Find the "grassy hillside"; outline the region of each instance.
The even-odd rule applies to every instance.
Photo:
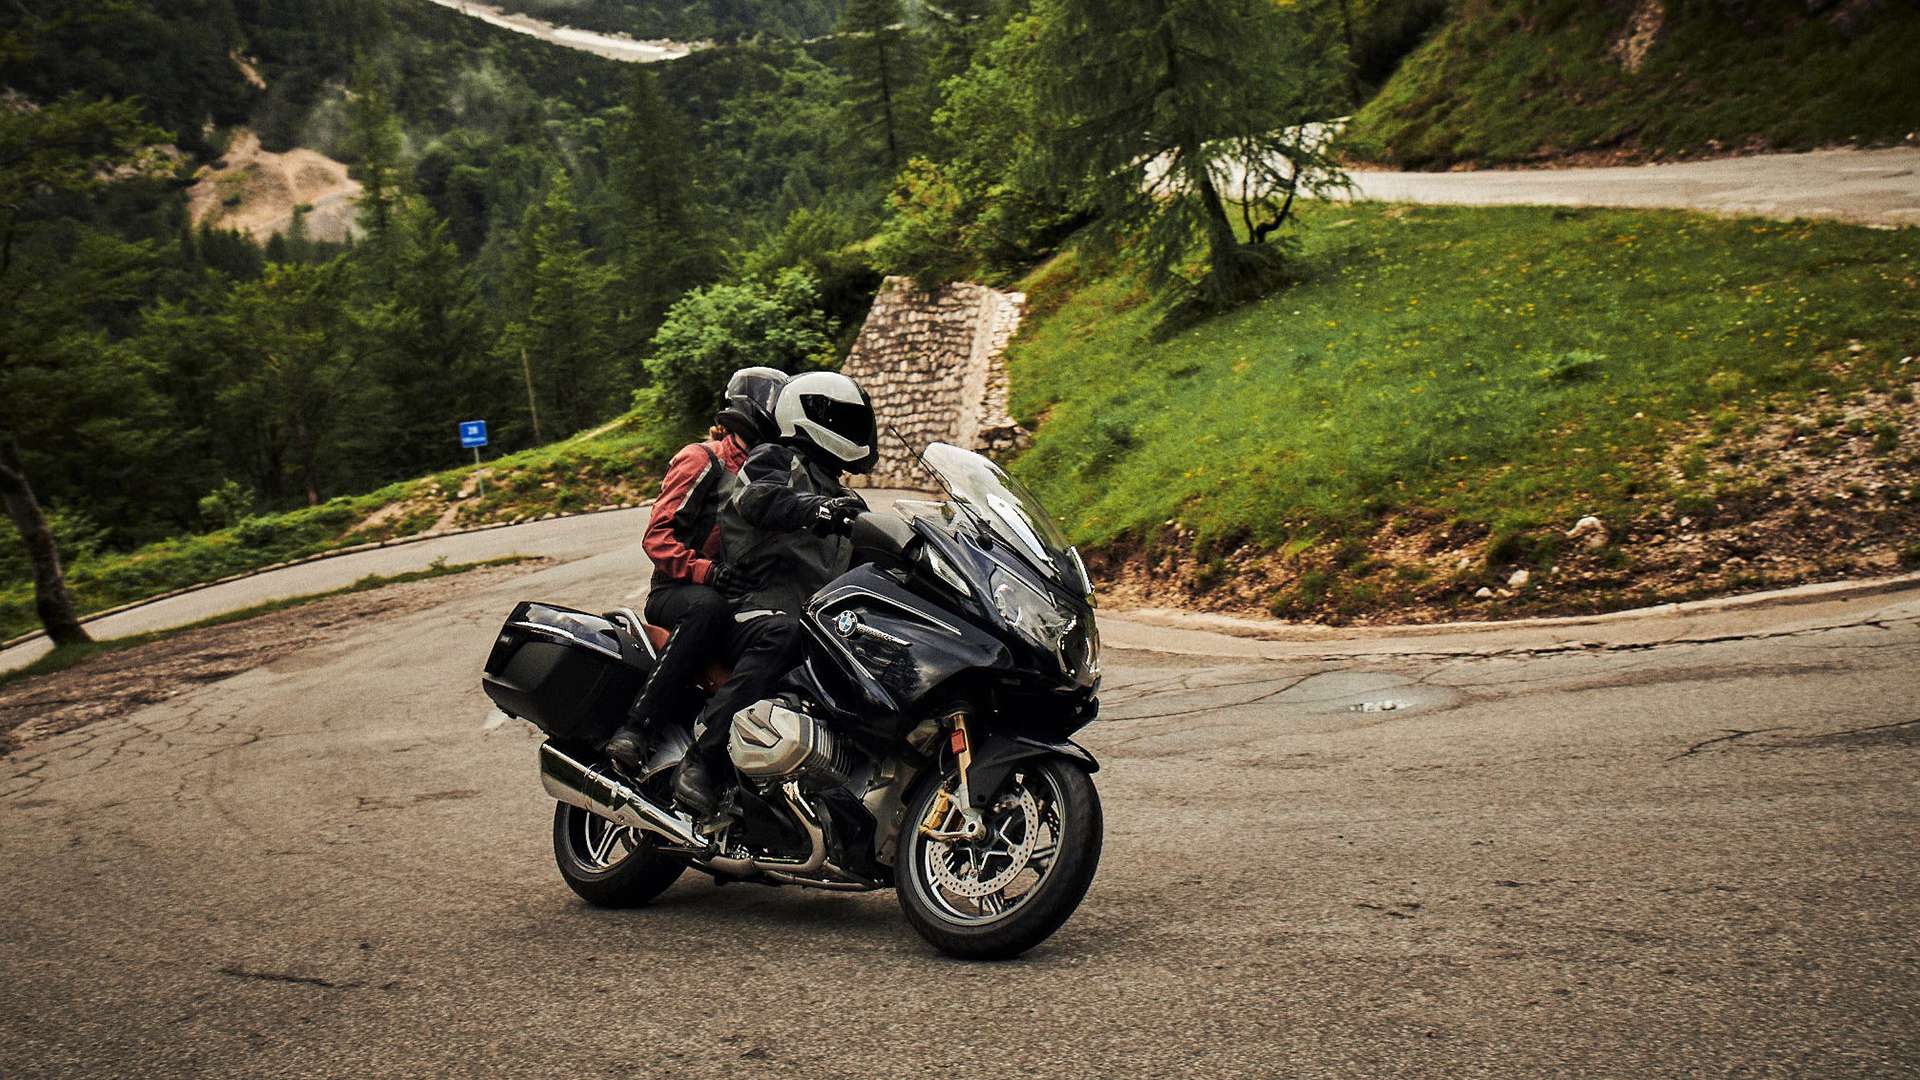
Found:
[[[1848,555],[1882,559],[1900,530],[1919,530],[1920,433],[1908,381],[1920,375],[1920,322],[1920,232],[1607,210],[1420,208],[1312,206],[1303,284],[1233,313],[1161,337],[1143,286],[1123,269],[1088,267],[1069,252],[1026,281],[1035,312],[1011,356],[1015,413],[1037,429],[1036,443],[1015,465],[1114,576],[1148,580],[1212,606],[1287,612],[1447,611],[1523,566],[1542,580],[1509,607],[1608,608],[1649,594],[1721,589],[1857,569]],[[1686,569],[1704,559],[1734,557],[1701,541],[1702,530],[1826,513],[1829,493],[1848,501],[1820,530],[1800,523],[1795,558],[1720,577]],[[1616,540],[1547,577],[1568,545],[1560,535],[1584,515],[1599,515]],[[1775,549],[1777,540],[1755,533],[1744,547]]]
[[[1920,7],[1903,3],[1808,4],[1786,0],[1586,3],[1575,0],[1462,0],[1450,18],[1354,117],[1347,138],[1357,158],[1416,168],[1442,168],[1459,162],[1520,163],[1584,152],[1623,157],[1668,157],[1751,148],[1809,148],[1832,144],[1899,142],[1920,127],[1920,97],[1914,93],[1914,58],[1920,55]]]
[[[686,435],[649,416],[635,412],[599,431],[483,463],[477,484],[473,466],[449,470],[296,511],[250,517],[229,528],[161,541],[129,553],[69,554],[69,583],[83,612],[98,611],[179,588],[342,547],[438,530],[514,521],[647,501],[657,492],[659,472]],[[0,640],[36,629],[31,584],[22,559],[13,576],[0,582]]]

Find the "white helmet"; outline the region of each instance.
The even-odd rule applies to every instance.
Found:
[[[781,389],[774,413],[781,439],[822,455],[825,461],[851,471],[867,472],[877,459],[876,423],[869,395],[847,376],[834,372],[819,371],[794,376]]]

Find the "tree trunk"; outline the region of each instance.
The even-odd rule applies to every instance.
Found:
[[[542,441],[533,377],[527,350],[523,347],[521,351],[524,377],[533,432],[533,441],[535,445],[540,445]]]
[[[298,430],[303,485],[308,506],[317,506],[321,501],[317,489],[316,477],[317,469],[317,440],[308,434],[303,423]]]
[[[1361,99],[1361,89],[1358,82],[1355,55],[1355,41],[1351,0],[1341,0],[1341,17],[1345,47],[1345,60],[1346,80],[1352,105],[1359,106]]]
[[[890,32],[890,28],[882,30],[879,40],[879,67],[881,103],[883,108],[888,165],[894,171],[899,168],[896,128],[893,105],[889,58],[887,52],[885,34]]]
[[[1215,273],[1224,274],[1230,280],[1234,272],[1235,256],[1240,242],[1234,233],[1228,212],[1209,172],[1203,168],[1199,173],[1198,184],[1204,209],[1209,248],[1209,261]]]
[[[33,492],[11,436],[0,436],[0,497],[28,552],[34,575],[36,612],[50,640],[57,645],[85,643],[92,640],[81,625],[74,603],[66,585],[55,539]]]

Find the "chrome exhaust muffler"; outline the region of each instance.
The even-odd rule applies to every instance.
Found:
[[[694,855],[695,864],[732,877],[763,877],[777,882],[815,887],[860,890],[875,887],[833,867],[827,860],[824,824],[795,781],[784,783],[780,789],[785,802],[808,839],[808,855],[795,859],[775,857],[737,857],[710,853],[714,845],[697,832],[692,819],[658,806],[633,789],[603,765],[583,763],[548,742],[539,747],[539,761],[543,787],[551,797],[611,821],[643,831],[661,840],[667,847]],[[825,870],[831,877],[824,880],[815,876]]]
[[[693,852],[705,852],[711,845],[696,832],[694,823],[690,818],[674,813],[651,802],[601,765],[582,763],[547,741],[539,749],[540,774],[544,789],[555,799],[620,824],[638,829],[654,836],[668,846]]]

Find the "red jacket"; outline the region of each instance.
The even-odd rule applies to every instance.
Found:
[[[734,488],[734,476],[744,464],[749,448],[735,435],[729,434],[720,439],[690,444],[678,452],[669,463],[643,539],[643,547],[655,566],[654,583],[681,582],[709,583],[721,544],[718,528],[718,512]]]

